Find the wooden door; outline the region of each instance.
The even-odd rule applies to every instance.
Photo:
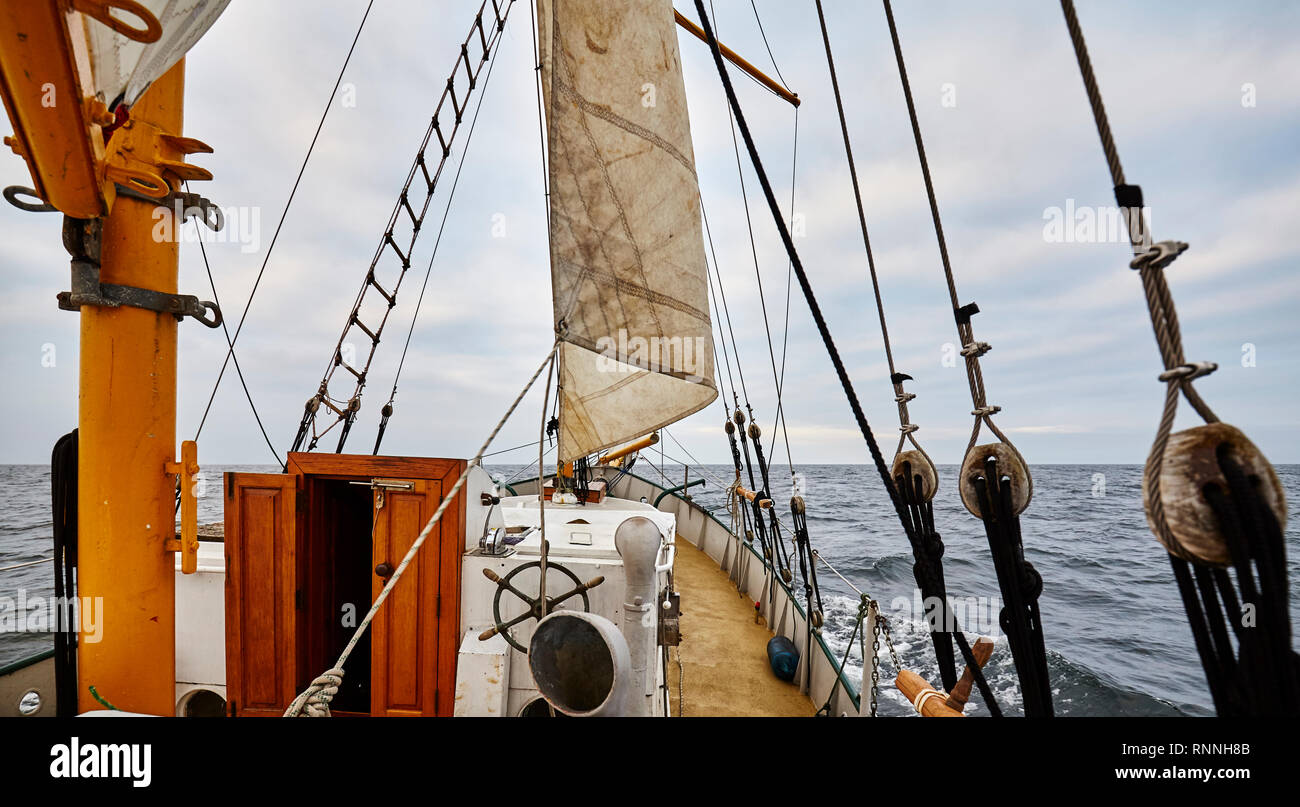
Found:
[[[232,715],[280,716],[296,696],[299,613],[297,606],[297,477],[287,474],[226,473],[224,523],[226,563],[225,585],[227,698]]]
[[[371,715],[384,716],[451,715],[453,706],[456,655],[458,651],[460,570],[463,539],[463,502],[453,502],[433,529],[372,622]],[[408,467],[405,477],[375,480],[374,505],[373,560],[377,569],[396,569],[439,505],[463,467],[459,462],[429,460],[421,467]],[[372,600],[383,590],[388,578],[375,573]]]

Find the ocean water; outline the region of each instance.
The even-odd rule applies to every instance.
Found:
[[[1056,711],[1061,715],[1210,715],[1212,706],[1167,557],[1148,531],[1140,502],[1141,465],[1039,465],[1034,467],[1034,498],[1021,520],[1027,556],[1045,579],[1041,604]],[[937,683],[940,678],[927,631],[915,613],[911,551],[873,466],[823,465],[797,467],[813,546],[851,582],[880,602],[891,623],[894,643],[904,665]],[[982,524],[963,509],[952,488],[956,467],[942,466],[934,519],[945,543],[944,572],[950,597],[968,606],[962,622],[969,636],[996,623],[998,589]],[[52,548],[48,466],[0,466],[0,569],[50,556]],[[844,652],[856,616],[858,597],[845,583],[819,566],[826,616],[825,636],[838,657]],[[1295,526],[1300,518],[1300,465],[1277,467],[1288,498],[1287,546],[1293,625],[1300,617],[1300,553]],[[1019,712],[1020,702],[1014,667],[1005,640],[1000,638],[985,673],[1005,713]],[[50,563],[0,573],[0,597],[49,596],[54,588]],[[221,472],[228,470],[276,470],[262,465],[204,469],[200,505],[200,522],[221,520]],[[728,466],[692,467],[691,477],[704,476],[707,485],[690,489],[696,500],[726,519],[720,482],[733,474]],[[52,646],[52,635],[39,633],[0,633],[0,666]],[[914,713],[891,683],[894,671],[882,641],[880,711],[888,716]],[[788,470],[776,465],[771,473],[782,515],[789,495]],[[533,476],[531,470],[505,465],[487,467],[504,478]],[[854,642],[846,668],[851,681],[859,679],[862,661]],[[634,468],[638,475],[661,481],[648,455]],[[675,485],[683,479],[683,467],[668,463],[661,471]],[[986,713],[977,692],[967,708],[973,715]],[[683,593],[683,608],[689,610],[689,592]]]

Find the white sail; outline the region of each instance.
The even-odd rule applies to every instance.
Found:
[[[162,32],[156,41],[145,43],[117,32],[99,20],[84,19],[85,34],[93,77],[94,90],[103,102],[110,105],[119,99],[128,106],[134,104],[152,82],[158,78],[183,57],[207,31],[226,8],[230,0],[137,0],[158,22]],[[146,26],[135,12],[124,11],[112,15],[125,27],[140,30]]]
[[[631,0],[601,4],[586,0],[538,0],[544,102],[547,110],[551,258],[555,322],[559,339],[560,460],[567,461],[625,442],[700,410],[716,398],[707,279],[697,179],[671,0]]]

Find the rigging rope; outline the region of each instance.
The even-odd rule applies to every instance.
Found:
[[[315,147],[342,80],[375,0],[370,0],[359,24],[348,52],[342,65],[296,177],[241,315],[233,337],[229,339],[229,348],[210,395],[194,437],[196,442],[203,429],[228,365],[234,355],[234,346],[239,337],[277,241],[307,166]]]
[[[791,487],[790,509],[793,529],[789,537],[794,546],[805,599],[806,614],[805,649],[811,646],[813,631],[819,631],[823,623],[823,604],[814,564],[811,559],[812,548],[806,518],[806,503],[801,493],[793,461],[784,402],[784,378],[788,348],[790,303],[793,280],[792,262],[787,255],[786,290],[782,337],[782,356],[778,372],[761,275],[755,255],[755,269],[776,396],[776,410],[770,448],[774,456],[778,430],[784,442]],[[789,226],[794,228],[798,160],[799,106],[795,105],[793,112],[791,158],[791,178]],[[792,582],[791,561],[781,538],[781,526],[774,507],[768,510],[774,540],[781,552],[783,581]],[[762,441],[757,422],[751,409],[751,429],[767,494],[772,494],[768,465],[763,456]],[[768,41],[756,4],[751,0],[751,7],[773,67],[784,86],[789,90]],[[733,122],[732,133],[743,193],[743,173],[739,169],[740,158]],[[747,224],[750,228],[751,246],[753,242],[752,226],[746,197],[745,202]],[[810,675],[805,666],[805,690]]]
[[[1279,518],[1266,499],[1267,475],[1277,484],[1274,470],[1243,435],[1225,424],[1211,434],[1219,419],[1192,386],[1193,381],[1218,369],[1214,362],[1186,362],[1177,313],[1163,272],[1189,245],[1176,241],[1153,242],[1144,214],[1141,187],[1127,184],[1073,1],[1060,2],[1110,174],[1118,207],[1127,215],[1133,257],[1129,267],[1138,271],[1165,371],[1158,376],[1167,388],[1159,426],[1144,471],[1144,499],[1150,524],[1169,558],[1217,712],[1221,716],[1300,714],[1300,657],[1292,651],[1284,538]],[[1188,548],[1172,529],[1165,506],[1162,478],[1180,393],[1204,421],[1203,436],[1214,444],[1211,468],[1193,470],[1182,447],[1182,469],[1208,507],[1218,531],[1192,537],[1220,542],[1229,562],[1219,564]],[[1236,570],[1240,599],[1225,569],[1211,566],[1230,566]],[[1239,649],[1235,653],[1225,625],[1231,625]],[[1252,463],[1250,469],[1239,463],[1241,450]],[[1255,621],[1246,623],[1246,608],[1255,611]],[[1226,618],[1225,614],[1242,614],[1242,621]],[[1235,431],[1238,439],[1223,434]],[[1198,529],[1213,530],[1208,523]]]
[[[259,412],[253,400],[237,356],[234,351],[234,341],[230,333],[227,322],[223,318],[221,324],[229,349],[229,357],[234,365],[240,382],[253,415],[266,444],[276,461],[283,470],[287,467],[270,439]],[[221,304],[202,237],[196,237],[213,296],[213,302],[220,308]],[[195,229],[199,231],[199,223],[195,220]],[[187,181],[186,190],[190,189]]]
[[[782,577],[788,583],[791,578],[789,554],[774,523],[775,513],[767,507],[770,525],[765,525],[759,502],[769,494],[771,487],[767,463],[762,447],[761,430],[756,421],[750,399],[746,390],[745,403],[750,423],[747,430],[744,425],[744,416],[737,407],[732,419],[740,430],[739,437],[749,475],[751,489],[758,494],[750,504],[764,553],[771,561],[773,553]],[[770,329],[753,225],[748,200],[733,112],[728,108],[729,120],[747,230],[757,285],[779,408],[781,393]],[[758,487],[753,472],[749,447],[751,440],[754,445],[754,458],[758,465],[763,488]],[[772,529],[770,543],[768,526]]]
[[[975,447],[982,421],[1013,452],[1024,468],[1026,484],[1032,496],[1032,478],[1022,457],[1011,442],[993,422],[992,417],[1002,408],[988,404],[979,359],[991,349],[990,344],[974,340],[971,317],[980,311],[975,302],[965,306],[960,305],[933,184],[921,134],[917,115],[890,1],[883,0],[885,10],[923,177],[941,258],[942,265],[965,361],[975,420],[973,430],[965,453],[967,458]]]
[[[988,405],[979,358],[990,350],[989,344],[974,340],[971,318],[980,311],[976,304],[960,305],[913,97],[890,0],[883,2],[941,257],[942,265],[965,361],[975,420],[970,439],[964,454],[959,485],[964,494],[972,482],[974,502],[962,501],[984,524],[1004,604],[1001,618],[1016,665],[1026,716],[1052,716],[1052,697],[1037,600],[1042,588],[1042,578],[1024,556],[1018,515],[1032,497],[1032,476],[1024,458],[991,418],[1001,407]],[[1008,450],[1001,458],[1002,468],[994,461],[998,452],[989,447],[987,459],[976,462],[976,445],[982,421]],[[1004,497],[1009,506],[1000,506]]]
[[[306,451],[314,450],[320,438],[335,428],[341,426],[336,452],[341,452],[360,409],[362,393],[384,329],[394,307],[437,185],[443,171],[484,65],[499,52],[498,44],[514,0],[508,0],[502,5],[492,0],[490,33],[485,27],[483,15],[488,8],[488,0],[484,0],[465,39],[390,215],[386,226],[317,391],[307,402],[291,451],[298,451],[306,442]],[[362,332],[370,343],[365,362],[358,368],[343,359],[344,345],[353,328]],[[376,270],[389,249],[401,264],[391,290],[386,288],[379,281]],[[353,390],[346,401],[330,395],[330,386],[335,374],[341,366],[354,378]],[[382,298],[383,313],[378,324],[361,321],[361,307],[371,289]],[[424,154],[436,134],[440,153],[435,167],[431,173]],[[409,240],[403,250],[394,236],[399,221],[408,221],[411,229]],[[316,420],[322,406],[334,414],[334,421],[323,430],[317,429]],[[421,178],[422,200],[413,205],[409,194],[418,173]],[[463,99],[456,95],[456,78],[463,71],[467,85]],[[444,136],[442,116],[449,107],[452,120],[450,133]],[[470,43],[476,43],[477,62],[471,60]]]
[[[777,228],[790,259],[799,284],[863,438],[896,512],[905,530],[911,531],[910,521],[880,451],[811,286],[788,229],[785,225],[778,205],[737,98],[702,0],[694,1],[722,83]],[[1000,715],[996,702],[982,675],[976,672],[976,682],[991,712]],[[980,668],[963,636],[959,631],[954,635],[968,665],[974,670]]]
[[[903,381],[912,378],[899,373],[895,364],[878,276],[870,241],[861,191],[833,55],[821,0],[817,0],[816,4],[832,87],[837,109],[850,177],[879,320],[887,363],[898,409],[901,435],[896,455],[901,449],[906,438],[930,461],[929,457],[917,442],[913,434],[920,428],[910,423],[908,403],[915,398],[915,394],[904,392]]]
[[[423,280],[395,374],[393,385],[389,400],[381,410],[381,417],[372,454],[377,455],[389,421],[393,413],[393,407],[400,379],[431,274],[432,268],[438,252],[456,193],[482,106],[495,64],[495,52],[489,62],[482,89],[479,96],[466,138],[465,147],[462,151],[448,195],[436,238],[430,255]]]
[[[329,704],[337,693],[345,673],[344,666],[374,617],[451,503],[455,500],[472,469],[480,464],[486,451],[543,371],[552,367],[558,347],[558,340],[519,393],[450,489],[445,495],[434,513],[417,536],[356,629],[334,665],[312,681],[309,687],[297,696],[284,713],[284,717],[296,717],[304,714],[310,717],[330,717]],[[543,540],[543,569],[541,597],[544,603],[545,557],[545,540]]]
[[[784,380],[788,351],[789,319],[791,295],[793,280],[792,265],[788,260],[787,270],[785,304],[782,337],[782,355],[779,373],[776,378],[777,409],[772,440],[774,454],[776,431],[779,429],[783,437],[787,458],[787,465],[794,486],[796,478],[783,403]],[[792,143],[790,218],[793,227],[795,218],[795,196],[797,184],[798,126],[799,107],[795,106],[794,112]]]
[[[877,270],[875,265],[848,126],[824,12],[821,0],[815,2],[852,185],[892,387],[898,409],[900,434],[892,471],[905,500],[917,540],[911,543],[916,562],[914,573],[923,598],[931,602],[932,598],[947,599],[942,566],[943,542],[934,528],[932,498],[934,490],[926,490],[920,481],[926,476],[934,480],[933,485],[937,488],[937,472],[932,460],[914,437],[919,427],[909,421],[908,403],[917,396],[904,391],[903,382],[912,377],[898,372],[894,360]],[[931,624],[931,634],[944,688],[950,690],[956,685],[957,677],[951,636],[943,624]],[[900,457],[906,439],[910,441],[929,468],[919,475],[910,458]],[[923,574],[921,566],[928,563],[934,572],[930,575]],[[932,578],[936,586],[928,585]]]
[[[702,218],[707,241],[713,254],[713,269],[717,276],[717,294],[721,300],[726,320],[728,334],[730,335],[733,354],[736,359],[736,371],[740,381],[740,390],[746,400],[749,398],[738,351],[738,342],[735,337],[734,330],[720,270],[720,265],[717,259],[706,209],[701,195],[700,201]],[[740,405],[733,378],[732,383],[732,396],[736,406]],[[730,378],[730,365],[728,361],[728,372]],[[724,338],[724,357],[726,342]],[[718,328],[721,332],[721,321]]]

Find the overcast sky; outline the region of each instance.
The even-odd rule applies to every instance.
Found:
[[[1058,4],[1025,0],[995,3],[899,2],[895,8],[962,302],[977,301],[976,336],[994,347],[983,361],[990,402],[1004,407],[997,419],[1031,463],[1143,462],[1163,403],[1159,359],[1138,282],[1122,243],[1053,242],[1044,235],[1048,210],[1111,205],[1110,183]],[[1079,10],[1129,181],[1143,185],[1156,237],[1184,239],[1192,247],[1169,271],[1189,358],[1221,364],[1198,388],[1224,420],[1240,426],[1276,462],[1300,462],[1296,399],[1300,386],[1296,220],[1300,220],[1300,6],[1286,3],[1127,3],[1080,0]],[[327,362],[478,2],[378,1],[336,98],[237,347],[252,393],[278,450],[284,451]],[[513,7],[413,340],[384,449],[395,454],[469,457],[549,348],[552,326],[529,10],[524,0]],[[217,152],[193,158],[217,176],[196,189],[230,210],[253,240],[207,245],[221,301],[234,326],[366,3],[236,0],[188,58],[186,133],[212,144]],[[972,424],[964,371],[942,361],[956,334],[881,4],[830,0],[826,4],[898,366],[915,378],[912,412],[923,444],[941,462],[958,462]],[[801,99],[795,208],[806,228],[797,245],[877,435],[892,448],[897,421],[813,2],[757,1],[779,71]],[[24,213],[0,206],[0,372],[0,463],[42,463],[77,414],[78,323],[54,301],[69,284],[58,216]],[[724,97],[705,44],[685,35],[681,43],[699,173],[751,402],[771,435],[775,396]],[[864,462],[869,459],[796,285],[791,305],[785,402],[795,463]],[[369,452],[453,174],[446,173],[378,359],[350,449]],[[206,464],[271,462],[236,378],[228,373],[199,444]],[[227,346],[220,331],[182,324],[178,440],[192,437]],[[742,102],[783,205],[790,195],[793,109],[747,80],[736,79]],[[787,261],[745,158],[759,262],[780,360]],[[763,69],[773,68],[748,0],[719,0],[716,25],[722,40]],[[730,462],[719,403],[670,429],[703,462]],[[534,394],[496,443],[502,448],[535,440],[542,401]],[[183,246],[180,291],[211,299],[197,244]],[[30,184],[21,159],[0,156],[0,184]],[[694,3],[678,0],[678,9],[695,19]],[[1184,406],[1179,425],[1196,422]]]

